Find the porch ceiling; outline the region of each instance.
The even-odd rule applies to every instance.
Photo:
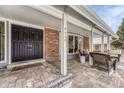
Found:
[[[90,36],[91,34],[91,32],[87,30],[72,24],[68,22],[67,26],[68,24],[67,30],[69,33],[81,35],[86,36]]]
[[[42,26],[47,27],[45,26],[49,27],[59,30],[60,30],[61,21],[58,19],[54,17],[47,14],[43,13],[40,11],[39,11],[27,6],[21,6],[17,5],[19,6],[13,6],[7,5],[5,6],[0,6],[0,15],[1,17],[5,17],[5,18],[14,20],[18,21],[22,21],[27,23],[35,25]]]

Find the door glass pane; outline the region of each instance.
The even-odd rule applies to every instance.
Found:
[[[5,36],[4,27],[4,23],[2,22],[0,22],[0,61],[4,60],[4,46],[5,48],[4,42]]]
[[[73,45],[73,36],[69,36],[69,53],[73,53],[74,46]]]
[[[77,53],[78,51],[78,38],[79,37],[75,36],[75,47],[74,52]]]

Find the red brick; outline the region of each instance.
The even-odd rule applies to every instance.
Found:
[[[59,59],[59,31],[53,29],[47,28],[45,28],[45,56],[47,61],[58,61]]]

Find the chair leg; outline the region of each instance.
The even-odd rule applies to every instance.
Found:
[[[120,56],[122,55],[118,54],[118,63],[120,60]]]
[[[120,58],[118,58],[118,63],[120,60]]]
[[[108,75],[110,75],[110,69],[109,64],[107,67]]]
[[[95,67],[95,62],[93,62],[92,68]]]
[[[116,60],[113,64],[113,68],[115,72],[116,69]]]

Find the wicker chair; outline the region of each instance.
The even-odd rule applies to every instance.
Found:
[[[92,57],[93,61],[93,67],[102,67],[102,69],[104,65],[104,70],[105,68],[108,72],[109,75],[111,70],[111,69],[116,70],[116,66],[117,58],[111,58],[110,55],[101,53],[97,53],[91,52],[90,55]]]
[[[87,52],[86,54],[84,50],[82,54],[80,49],[79,51],[79,55],[80,57],[83,56],[85,57],[85,63],[87,61],[88,63],[89,59],[89,54]]]

